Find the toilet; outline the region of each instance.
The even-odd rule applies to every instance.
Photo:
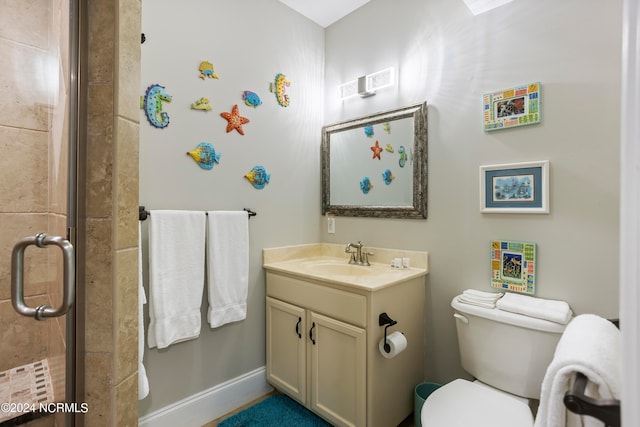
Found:
[[[423,427],[531,427],[535,423],[529,402],[540,398],[541,386],[547,368],[553,357],[556,346],[566,326],[556,323],[519,314],[462,303],[456,297],[452,300],[462,367],[476,380],[456,379],[433,392],[426,400],[421,411],[421,422]]]

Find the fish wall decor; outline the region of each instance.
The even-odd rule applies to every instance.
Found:
[[[191,104],[191,109],[203,111],[209,111],[213,108],[212,107],[209,103],[209,99],[205,97],[203,97]]]
[[[202,61],[200,64],[199,69],[200,73],[199,77],[203,80],[207,79],[205,78],[210,78],[217,79],[219,78],[217,74],[215,73],[214,68],[212,63],[208,61]]]
[[[250,106],[255,108],[261,105],[262,101],[258,94],[254,92],[248,90],[243,92],[242,98],[247,106]]]
[[[202,142],[193,150],[186,153],[192,157],[202,169],[209,170],[213,168],[215,163],[219,163],[221,154],[216,152],[212,144],[206,142]]]
[[[254,166],[251,171],[243,176],[252,184],[254,188],[259,189],[263,189],[269,181],[271,176],[266,170],[263,166]]]

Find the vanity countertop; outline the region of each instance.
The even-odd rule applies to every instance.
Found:
[[[401,250],[370,247],[365,247],[367,251],[374,252],[370,260],[371,266],[364,266],[349,264],[349,255],[345,253],[345,245],[324,243],[298,245],[263,249],[263,267],[268,271],[287,274],[306,279],[310,279],[370,291],[379,290],[418,277],[429,274],[428,257],[427,252]],[[391,268],[391,262],[392,258],[410,258],[410,268]]]

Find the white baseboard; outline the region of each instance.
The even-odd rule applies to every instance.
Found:
[[[200,427],[208,422],[218,418],[272,391],[272,387],[266,382],[265,366],[196,394],[141,417],[138,426],[143,427],[173,427],[177,426],[192,427]]]

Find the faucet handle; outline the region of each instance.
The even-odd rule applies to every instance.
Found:
[[[367,250],[364,250],[363,253],[363,263],[367,265],[368,267],[370,264],[368,258],[370,256],[372,256],[376,254]]]

